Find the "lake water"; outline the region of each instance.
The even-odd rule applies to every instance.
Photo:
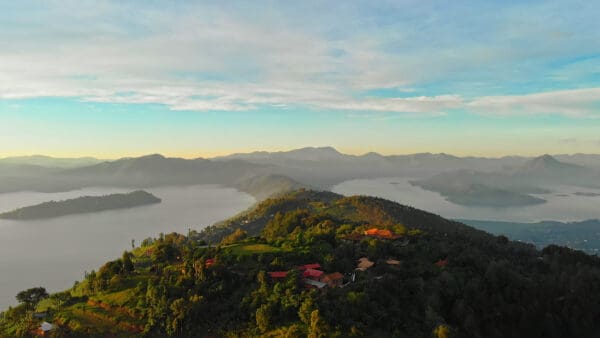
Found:
[[[162,199],[162,203],[128,209],[105,211],[96,213],[75,215],[35,221],[18,221],[0,220],[0,311],[15,303],[16,292],[35,286],[44,286],[50,291],[60,291],[68,288],[77,280],[81,280],[85,271],[96,269],[107,261],[120,257],[123,251],[131,249],[131,240],[135,239],[136,246],[146,237],[157,237],[159,233],[177,232],[186,234],[189,228],[199,230],[218,221],[228,218],[252,205],[255,201],[253,197],[233,189],[212,185],[201,185],[186,187],[166,187],[143,189]],[[62,200],[87,195],[93,196],[127,192],[132,190],[113,188],[88,188],[80,190],[60,193],[50,193],[24,192],[0,194],[0,212],[6,211],[51,200]]]
[[[469,219],[526,222],[535,222],[544,220],[577,221],[600,218],[600,197],[580,196],[572,195],[577,192],[591,192],[600,193],[599,190],[568,186],[560,186],[548,187],[553,193],[535,196],[545,199],[547,203],[531,206],[503,208],[461,206],[447,201],[438,193],[425,190],[410,184],[408,178],[382,178],[380,179],[364,179],[347,181],[333,187],[332,191],[345,195],[371,195],[395,201],[407,205],[438,214],[446,218],[457,219]]]

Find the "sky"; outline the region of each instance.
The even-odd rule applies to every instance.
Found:
[[[41,153],[58,157],[91,156],[110,158],[158,153],[191,158],[261,150],[286,150],[308,146],[332,146],[345,153],[359,154],[374,151],[386,154],[429,152],[484,156],[557,154],[562,153],[600,153],[600,19],[600,2],[590,1],[293,1],[26,1],[0,1],[0,157]]]

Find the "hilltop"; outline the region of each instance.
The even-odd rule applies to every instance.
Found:
[[[298,190],[262,202],[246,212],[199,233],[192,231],[187,235],[169,234],[146,240],[137,248],[89,273],[71,289],[47,297],[38,288],[21,294],[23,304],[5,312],[0,319],[0,335],[28,334],[42,321],[30,316],[34,312],[56,326],[52,333],[56,336],[110,336],[129,337],[198,336],[333,337],[360,336],[380,337],[395,336],[420,337],[593,337],[599,331],[600,299],[600,259],[565,247],[549,246],[540,251],[533,246],[508,240],[426,212],[378,198],[359,196],[345,197],[329,192]]]

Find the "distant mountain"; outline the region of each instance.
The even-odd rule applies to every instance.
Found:
[[[102,162],[103,161],[92,157],[70,158],[57,158],[41,155],[33,155],[29,156],[25,156],[9,157],[0,159],[0,164],[8,164],[29,165],[53,168],[70,168],[88,166]]]
[[[577,154],[564,154],[554,155],[555,158],[561,161],[566,162],[600,170],[600,154],[583,154],[579,153]]]
[[[236,183],[235,186],[238,190],[248,193],[253,196],[259,201],[269,197],[273,197],[279,194],[285,193],[302,188],[308,187],[288,177],[279,175],[259,175],[246,179],[242,180]]]
[[[150,204],[161,203],[160,199],[145,191],[135,191],[127,194],[113,194],[102,196],[84,196],[77,198],[60,201],[51,201],[31,206],[23,207],[12,211],[6,212],[0,214],[0,219],[22,220],[41,219],[51,218],[74,214],[89,213],[115,209],[119,209],[128,208]]]
[[[238,154],[210,159],[194,159],[170,158],[157,154],[133,158],[125,158],[72,168],[50,168],[25,164],[0,163],[0,192],[31,190],[48,192],[61,191],[90,186],[113,186],[136,188],[171,185],[220,184],[232,187],[253,185],[248,181],[255,177],[264,177],[260,180],[273,180],[269,186],[305,187],[327,189],[346,180],[388,177],[410,177],[415,182],[429,182],[421,184],[428,189],[445,193],[450,200],[462,203],[483,203],[487,205],[502,205],[501,199],[507,200],[506,205],[539,203],[541,199],[523,194],[547,192],[546,183],[568,184],[589,187],[600,186],[599,174],[588,168],[559,161],[548,155],[537,158],[511,157],[495,158],[466,157],[462,158],[446,154],[422,153],[418,154],[386,156],[373,152],[362,155],[345,155],[331,147],[311,147],[282,152],[258,152],[246,154]],[[285,177],[291,182],[281,185],[281,177]],[[261,199],[268,189],[263,189],[258,195]],[[262,190],[252,187],[251,192]]]
[[[174,233],[143,241],[142,245],[86,274],[85,278],[66,291],[47,296],[43,289],[29,289],[20,294],[23,303],[5,311],[0,318],[0,336],[12,337],[33,332],[42,320],[31,319],[43,313],[45,321],[54,324],[52,336],[71,337],[89,336],[100,337],[393,337],[596,337],[600,327],[600,258],[554,244],[538,251],[533,245],[512,241],[430,213],[378,198],[359,196],[345,197],[328,192],[300,190],[263,201],[244,213],[200,233],[191,230],[187,236]],[[372,229],[390,236],[373,235]]]
[[[530,196],[530,194],[542,194],[549,193],[554,185],[570,185],[591,188],[600,188],[600,174],[586,167],[562,162],[549,155],[544,155],[526,161],[513,168],[494,172],[486,172],[474,170],[462,170],[450,171],[435,175],[426,179],[414,180],[410,182],[427,190],[438,192],[444,196],[450,201],[458,204],[467,205],[500,206],[513,206],[537,204],[545,202],[542,198]]]
[[[515,170],[512,174],[517,175],[531,174],[536,175],[555,175],[574,174],[586,170],[583,166],[562,162],[551,156],[546,154],[532,159],[526,162]]]
[[[240,153],[214,158],[220,160],[226,160],[237,159],[249,161],[281,160],[306,161],[320,161],[343,160],[351,156],[342,154],[332,147],[307,147],[289,151],[273,152],[266,152]]]

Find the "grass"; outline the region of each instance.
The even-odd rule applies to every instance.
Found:
[[[265,244],[235,244],[224,247],[231,253],[235,255],[249,255],[265,253],[273,253],[280,252],[283,250],[280,248]]]

